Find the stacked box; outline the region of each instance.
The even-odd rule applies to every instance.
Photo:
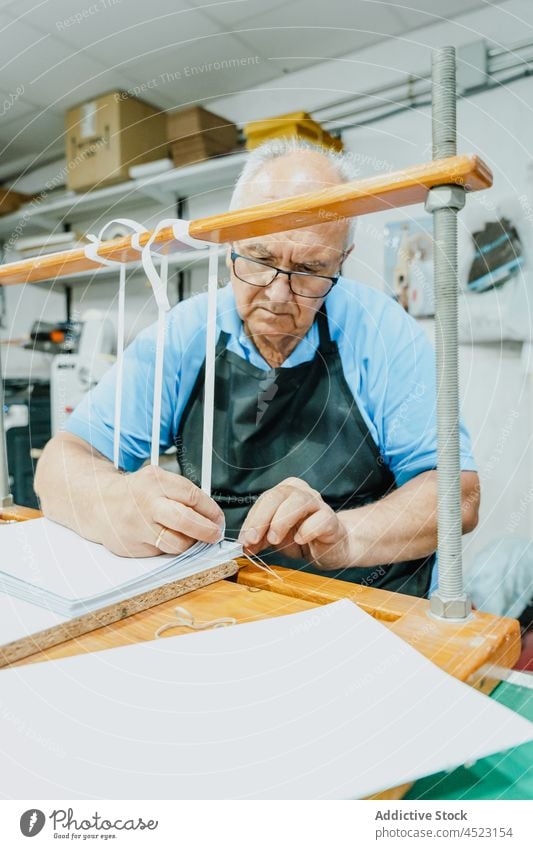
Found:
[[[22,205],[31,199],[32,196],[20,193],[8,188],[0,188],[0,216],[8,214],[17,210]]]
[[[171,156],[176,166],[180,166],[204,160],[213,156],[218,156],[236,150],[239,144],[238,131],[235,124],[222,117],[200,107],[195,106],[167,114],[167,136],[170,143]]]
[[[167,156],[166,127],[166,116],[155,107],[129,95],[125,92],[111,92],[68,110],[66,116],[67,188],[80,191],[128,180],[130,166]]]

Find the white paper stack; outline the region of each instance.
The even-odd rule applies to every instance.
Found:
[[[225,541],[215,545],[197,543],[181,555],[138,558],[118,557],[99,544],[88,541],[69,529],[44,518],[3,527],[0,532],[0,590],[20,600],[45,608],[68,618],[82,615],[172,582],[189,577],[216,565],[226,562],[242,554],[242,547],[236,543]]]
[[[533,724],[445,673],[377,621],[346,600],[292,615],[153,641],[0,671],[3,728],[0,732],[0,797],[18,799],[233,799],[325,799],[360,798],[533,740]]]

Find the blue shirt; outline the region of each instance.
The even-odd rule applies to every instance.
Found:
[[[400,486],[419,473],[436,468],[436,388],[434,351],[422,328],[389,296],[346,278],[341,278],[325,300],[331,337],[337,342],[345,378],[376,445]],[[167,314],[160,441],[161,452],[172,446],[185,407],[205,357],[206,292],[179,303]],[[150,455],[150,448],[156,329],[153,325],[140,333],[125,352],[120,451],[121,467],[134,472]],[[116,371],[114,366],[93,390],[86,395],[67,421],[66,429],[89,443],[109,459],[113,459],[113,430]],[[229,333],[228,348],[255,366],[267,370],[268,365],[245,333],[237,312],[231,283],[218,292],[217,329]],[[318,344],[318,329],[315,322],[281,367],[290,368],[313,358]],[[461,422],[461,466],[463,470],[475,470],[468,432]]]

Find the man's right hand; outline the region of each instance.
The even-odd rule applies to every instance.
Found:
[[[136,472],[118,476],[108,488],[103,497],[104,506],[109,518],[102,541],[109,550],[121,556],[150,556],[162,553],[178,555],[186,550],[197,541],[215,543],[220,540],[224,525],[224,514],[215,502],[198,487],[186,478],[155,466],[146,466]]]
[[[127,475],[117,471],[109,460],[80,438],[67,432],[60,432],[47,444],[37,466],[35,486],[44,514],[51,519],[72,529],[90,540],[104,544],[111,551],[122,556],[152,556],[160,553],[181,554],[197,541],[213,543],[220,539],[225,515],[214,501],[186,478],[154,466],[147,466]]]

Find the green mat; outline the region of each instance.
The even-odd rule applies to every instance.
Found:
[[[487,799],[505,799],[510,800],[533,799],[533,742],[483,759],[468,767],[463,766],[449,773],[439,773],[416,782],[404,798],[409,799],[457,800],[462,799],[482,800]],[[490,697],[512,709],[533,722],[533,691],[501,682]]]

